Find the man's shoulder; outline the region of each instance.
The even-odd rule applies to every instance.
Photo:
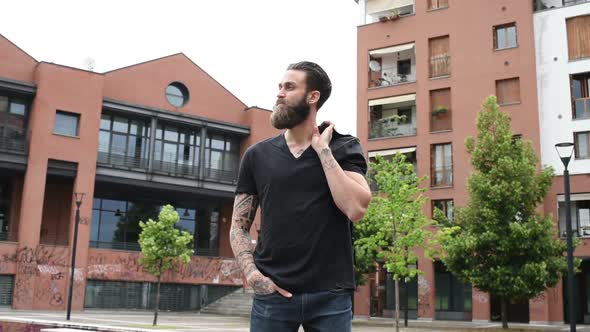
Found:
[[[249,154],[256,155],[260,153],[264,153],[271,149],[275,148],[279,146],[281,141],[281,134],[262,140],[250,146],[246,149],[245,154]]]

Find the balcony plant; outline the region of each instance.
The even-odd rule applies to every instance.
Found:
[[[432,111],[432,115],[436,116],[442,114],[444,114],[448,112],[448,107],[443,105],[437,105]]]
[[[395,20],[399,18],[399,10],[396,8],[389,10],[388,12],[379,17],[379,21],[382,22],[386,22],[391,20]]]

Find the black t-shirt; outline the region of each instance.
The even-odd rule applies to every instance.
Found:
[[[261,227],[254,255],[255,264],[262,273],[273,280],[278,286],[293,292],[306,292],[342,288],[355,288],[350,222],[346,216],[336,205],[333,199],[320,161],[316,152],[310,147],[298,158],[293,157],[282,134],[250,146],[245,153],[241,162],[236,192],[258,195],[261,209]],[[347,135],[341,135],[335,132],[330,143],[331,152],[343,170],[357,172],[365,176],[367,165],[361,147],[357,138]]]

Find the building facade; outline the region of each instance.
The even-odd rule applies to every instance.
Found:
[[[535,1],[360,0],[361,23],[358,29],[358,118],[358,135],[365,147],[369,158],[379,155],[387,157],[399,152],[406,154],[420,176],[428,176],[427,193],[430,201],[423,211],[431,218],[434,208],[439,208],[452,220],[454,206],[464,206],[467,202],[467,179],[472,169],[464,143],[466,137],[476,135],[476,116],[484,99],[490,95],[496,95],[502,110],[510,115],[515,136],[530,140],[536,153],[542,156],[542,163],[552,165],[559,170],[558,159],[553,146],[559,140],[571,140],[576,132],[581,159],[587,158],[582,147],[587,147],[583,121],[571,120],[570,73],[573,81],[586,86],[588,80],[576,73],[584,73],[583,62],[568,60],[566,40],[566,17],[572,13],[586,10],[587,5],[569,6],[586,1],[556,1],[564,9],[544,11]],[[486,321],[500,320],[500,305],[498,299],[461,282],[446,270],[441,262],[421,258],[417,266],[426,273],[402,288],[409,298],[409,316],[421,319],[440,319]],[[531,301],[518,301],[510,304],[508,320],[520,322],[564,322],[563,288],[561,283]],[[366,315],[391,316],[394,308],[394,294],[391,279],[382,268],[357,295],[355,305]],[[557,225],[557,208],[563,198],[563,181],[557,177],[544,207],[546,213],[553,213]],[[579,207],[584,210],[588,186],[583,170],[585,161],[576,159],[574,168],[580,175],[572,182],[580,200]],[[584,241],[575,255],[585,256]],[[577,29],[589,29],[584,20]],[[586,95],[580,95],[579,99],[584,108]],[[582,49],[588,45],[580,42]]]
[[[556,172],[556,176],[545,203],[545,213],[550,213],[555,216],[560,236],[565,239],[566,229],[563,165],[554,147],[556,143],[567,142],[574,142],[574,154],[569,164],[571,191],[571,218],[573,232],[581,240],[573,255],[583,260],[575,278],[575,306],[577,323],[590,324],[590,251],[588,238],[590,234],[590,158],[589,150],[590,122],[590,1],[568,1],[542,0],[536,2],[534,17],[534,26],[537,72],[537,85],[541,137],[540,138],[542,164],[552,166]],[[554,301],[548,305],[552,320],[569,321],[569,310],[564,310],[567,299],[566,282],[558,285]]]
[[[153,278],[139,266],[138,220],[156,219],[161,205],[172,204],[180,214],[179,227],[193,234],[194,255],[190,263],[164,276],[162,310],[194,310],[243,285],[242,275],[233,258],[228,238],[236,179],[240,156],[247,147],[260,140],[275,134],[268,121],[269,111],[253,107],[248,107],[183,54],[177,54],[104,73],[98,73],[37,61],[0,34],[0,304],[17,309],[65,309],[69,283],[70,259],[74,241],[75,199],[83,194],[77,245],[73,293],[73,311],[88,308],[151,308],[154,302]]]

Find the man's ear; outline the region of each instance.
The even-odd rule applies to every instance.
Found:
[[[308,94],[307,99],[307,103],[310,104],[317,103],[319,100],[320,96],[320,92],[316,90],[309,93]]]

